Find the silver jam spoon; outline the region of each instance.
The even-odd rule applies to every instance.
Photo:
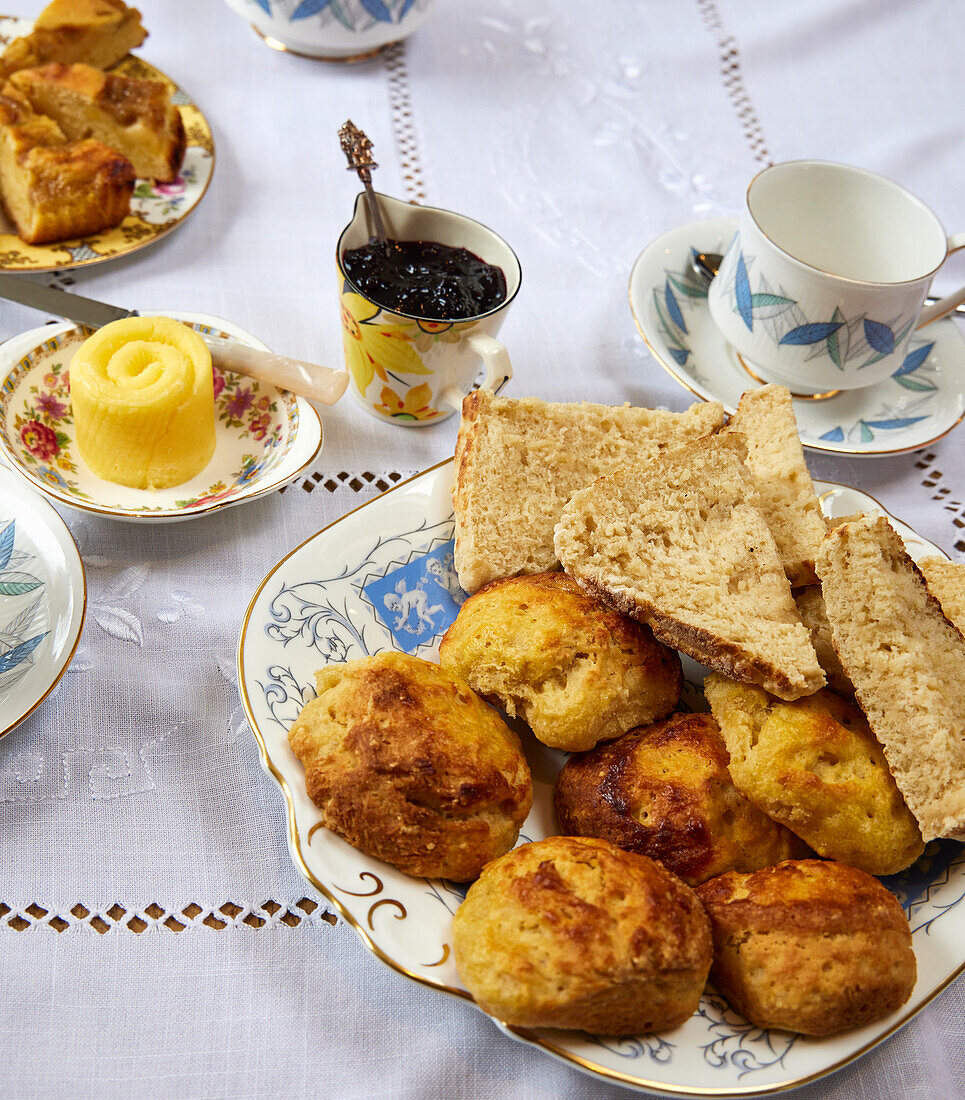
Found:
[[[723,260],[722,254],[710,252],[698,252],[692,249],[690,261],[691,267],[695,274],[703,281],[708,284],[714,279],[718,272]]]

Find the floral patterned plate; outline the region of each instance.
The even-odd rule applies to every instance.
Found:
[[[37,493],[12,472],[0,467],[0,738],[12,730],[43,701],[59,681],[72,658],[80,636],[86,608],[86,584],[83,566],[73,539],[59,514]]]
[[[802,442],[810,449],[861,456],[901,453],[926,446],[950,432],[965,416],[965,341],[955,321],[946,319],[932,323],[913,336],[904,363],[891,378],[860,390],[843,391],[826,399],[795,398],[794,406]],[[707,286],[691,271],[691,251],[724,253],[737,228],[736,218],[719,218],[684,225],[659,237],[640,254],[632,270],[629,287],[630,305],[637,328],[655,359],[679,382],[700,398],[721,401],[732,414],[743,392],[762,383],[749,373],[715,326],[707,304]]]
[[[129,254],[155,242],[180,225],[201,201],[209,185],[214,167],[214,144],[211,129],[205,117],[183,90],[162,73],[139,58],[129,54],[112,71],[128,76],[161,81],[171,88],[174,102],[180,110],[187,137],[187,151],[181,168],[174,182],[165,184],[143,179],[137,180],[129,214],[119,226],[87,237],[34,246],[21,240],[4,214],[0,211],[0,271],[54,271],[92,265]],[[30,32],[33,25],[31,20],[0,15],[0,48],[13,39]]]
[[[320,417],[309,402],[265,383],[215,369],[216,450],[210,462],[196,477],[178,486],[159,490],[142,490],[115,484],[95,476],[77,452],[69,394],[69,365],[72,354],[88,334],[83,328],[62,323],[35,329],[0,346],[0,453],[18,472],[56,501],[85,511],[131,521],[171,521],[188,519],[219,508],[240,504],[281,488],[315,459],[323,443]],[[227,336],[263,350],[264,345],[230,323],[207,315],[179,313],[173,315],[200,331]]]
[[[303,768],[288,746],[287,731],[304,703],[313,697],[313,675],[317,668],[393,648],[436,661],[439,641],[465,599],[453,570],[452,464],[449,460],[348,514],[298,547],[267,575],[248,606],[239,644],[238,675],[245,713],[260,747],[263,763],[284,794],[290,850],[297,868],[338,910],[380,960],[415,981],[468,1000],[452,958],[451,919],[465,892],[465,885],[410,877],[361,853],[319,825],[319,813],[307,796]],[[911,920],[919,977],[911,1000],[898,1012],[865,1028],[822,1040],[755,1028],[715,994],[706,994],[693,1018],[675,1031],[620,1039],[582,1033],[499,1026],[510,1035],[589,1073],[638,1089],[669,1095],[740,1096],[775,1092],[819,1078],[863,1054],[906,1022],[965,967],[965,847],[952,843],[932,843],[914,867],[887,880]],[[534,776],[534,807],[522,830],[521,842],[553,834],[552,784],[565,755],[542,746],[524,731],[524,743]],[[876,501],[853,488],[818,482],[826,513],[885,512]],[[892,521],[915,557],[941,552],[897,520]],[[685,673],[693,692],[707,671],[685,658]]]

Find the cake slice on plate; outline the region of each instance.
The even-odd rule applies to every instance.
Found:
[[[773,537],[761,511],[755,481],[743,461],[743,440],[737,432],[690,443],[649,460],[626,466],[572,495],[555,530],[555,549],[565,569],[588,591],[650,627],[659,639],[731,678],[757,685],[787,701],[811,694],[823,687],[826,681],[796,608]]]
[[[83,62],[102,69],[109,68],[118,62],[132,49],[140,45],[147,36],[138,10],[128,6],[121,0],[52,0],[36,19],[32,33],[11,41],[0,57],[0,78],[20,69],[40,66],[52,61],[67,63]]]
[[[11,85],[26,98],[37,112],[53,118],[70,140],[94,138],[115,149],[130,160],[139,177],[169,182],[175,179],[183,159],[186,146],[186,135],[179,110],[172,103],[169,89],[164,83],[104,72],[85,64],[66,65],[56,62],[40,68],[20,70],[10,78]]]
[[[118,224],[129,212],[136,174],[128,160],[97,140],[68,141],[54,120],[34,113],[28,102],[7,87],[0,96],[0,198],[21,239],[35,245],[99,232]]]

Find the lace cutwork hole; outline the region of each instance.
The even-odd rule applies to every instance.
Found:
[[[921,483],[926,489],[932,490],[931,499],[940,504],[945,511],[951,513],[951,522],[960,533],[965,527],[965,503],[951,496],[951,490],[946,486],[939,485],[945,476],[935,465],[937,457],[935,452],[920,451],[916,453],[917,460],[914,466],[925,473]],[[955,550],[965,554],[965,536],[958,538],[953,545]]]
[[[397,471],[384,471],[380,472],[364,471],[357,473],[342,471],[336,474],[316,472],[281,489],[282,493],[297,487],[308,493],[321,489],[333,493],[345,486],[357,493],[372,485],[380,492],[384,492],[403,479],[405,475]]]
[[[101,935],[112,931],[125,930],[139,934],[154,926],[162,927],[172,932],[180,932],[199,924],[216,931],[242,925],[256,930],[275,924],[283,924],[291,929],[297,927],[304,921],[337,924],[337,917],[310,898],[304,897],[287,906],[272,900],[250,907],[229,901],[215,909],[206,910],[196,903],[190,903],[178,911],[169,912],[157,903],[152,903],[139,912],[132,912],[120,903],[115,903],[101,913],[95,912],[78,902],[65,914],[50,915],[51,910],[33,902],[17,912],[9,905],[0,901],[0,930],[24,931],[46,925],[58,932],[87,925]]]

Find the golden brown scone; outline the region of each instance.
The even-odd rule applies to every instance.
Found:
[[[435,665],[401,653],[389,652],[324,668],[316,674],[318,697],[306,705],[288,733],[292,750],[304,765],[308,794],[319,808],[324,825],[358,849],[413,875],[465,881],[476,878],[485,863],[512,848],[532,803],[531,775],[516,735],[463,681]]]
[[[440,659],[443,666],[465,677],[475,690],[511,715],[526,720],[539,740],[553,748],[581,751],[669,713],[678,702],[682,681],[679,655],[655,640],[648,628],[624,616],[584,592],[574,580],[561,572],[494,580],[467,600],[441,642]]]
[[[520,847],[487,866],[456,913],[453,926],[455,960],[461,978],[482,1009],[499,1020],[517,1026],[580,1029],[599,1034],[626,1035],[677,1027],[696,1011],[711,962],[711,941],[706,917],[694,893],[660,864],[593,838],[553,837]]]
[[[32,245],[91,234],[117,225],[128,214],[136,176],[130,161],[97,140],[68,141],[54,121],[33,112],[28,102],[8,84],[0,95],[0,198],[20,237]]]
[[[749,871],[812,854],[803,841],[761,811],[737,791],[728,772],[728,756],[716,721],[708,714],[678,714],[649,726],[633,730],[617,740],[570,758],[558,774],[555,787],[555,814],[562,834],[601,837],[622,848],[657,860],[692,886],[731,869]]]
[[[98,68],[106,69],[117,63],[133,48],[140,45],[147,36],[138,10],[127,6],[122,0],[53,0],[40,13],[30,34],[13,40],[0,57],[0,77],[24,68],[39,66],[51,61],[67,63],[84,62]]]
[[[917,976],[910,929],[899,902],[882,884],[866,873],[838,862],[790,861],[752,873],[729,872],[698,887],[696,891],[710,918],[714,944],[713,983],[734,1007],[760,1028],[780,1028],[812,1035],[826,1035],[872,1022],[896,1010],[909,999]]]
[[[891,776],[884,754],[858,705],[826,689],[810,697],[788,704],[751,685],[740,684],[713,673],[703,686],[730,755],[730,773],[738,790],[759,808],[795,832],[823,857],[842,861],[877,876],[895,873],[909,866],[921,855],[924,845],[919,827]]]

